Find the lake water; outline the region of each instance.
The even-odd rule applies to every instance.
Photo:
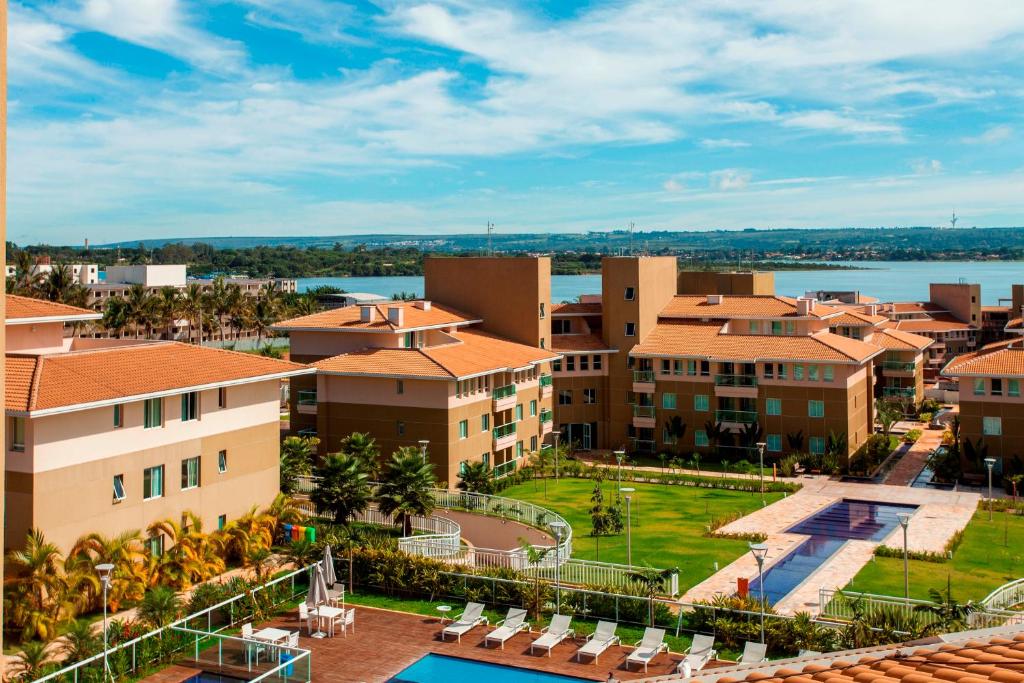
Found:
[[[841,264],[871,268],[866,270],[779,271],[775,273],[776,292],[793,297],[814,290],[856,290],[884,301],[904,301],[927,300],[929,282],[968,282],[981,284],[983,304],[995,306],[1000,298],[1010,298],[1010,284],[1024,282],[1024,262],[952,262],[836,262]],[[419,276],[392,277],[304,278],[298,281],[299,292],[319,285],[330,284],[351,292],[368,292],[387,296],[404,291],[423,295],[423,278]],[[571,301],[580,294],[601,293],[601,279],[599,275],[552,275],[552,302]]]

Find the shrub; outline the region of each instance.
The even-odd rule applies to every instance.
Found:
[[[797,468],[800,464],[800,457],[794,453],[781,459],[778,464],[778,471],[781,477],[795,477]]]
[[[911,429],[904,435],[903,440],[906,443],[914,443],[920,439],[922,435],[922,431],[919,429]]]
[[[873,434],[868,439],[857,451],[850,460],[849,471],[853,473],[868,475],[885,460],[895,447],[895,439],[882,434]]]

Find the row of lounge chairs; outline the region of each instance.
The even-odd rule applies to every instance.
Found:
[[[643,666],[645,673],[649,663],[661,653],[669,651],[665,640],[666,629],[648,627],[625,661],[627,669],[634,664]],[[622,643],[616,634],[617,624],[613,622],[599,621],[594,631],[577,650],[575,657],[578,662],[583,657],[591,657],[596,665],[600,655],[613,645]],[[703,669],[715,656],[714,637],[697,634],[675,671],[688,676]],[[530,645],[531,655],[536,649],[545,650],[550,658],[552,648],[566,639],[575,636],[575,631],[571,627],[571,615],[553,615],[551,622]],[[530,630],[526,610],[511,608],[503,621],[495,622],[495,628],[485,636],[485,647],[495,642],[503,649],[506,642],[518,633]],[[442,641],[451,635],[461,641],[461,637],[480,625],[489,625],[489,619],[483,614],[484,604],[469,602],[461,614],[457,615],[441,632]],[[747,642],[738,663],[754,663],[767,661],[765,644]]]

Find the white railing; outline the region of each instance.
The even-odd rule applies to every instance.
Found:
[[[843,621],[851,621],[855,615],[854,603],[859,603],[859,609],[864,613],[870,614],[879,610],[894,611],[908,618],[919,618],[929,624],[940,620],[941,616],[923,608],[935,606],[935,602],[916,599],[905,599],[900,597],[863,593],[845,592],[833,589],[820,588],[819,593],[820,617]],[[1008,625],[1024,625],[1024,612],[1020,612],[989,608],[982,606],[969,614],[967,621],[970,628],[987,628]]]
[[[1003,585],[993,591],[979,602],[987,609],[1009,610],[1024,605],[1024,577]]]

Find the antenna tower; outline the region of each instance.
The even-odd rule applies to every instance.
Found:
[[[954,210],[952,214],[952,216],[950,220],[951,229],[955,229],[958,218]]]
[[[487,224],[487,229],[488,251],[489,255],[493,257],[493,247],[492,240],[494,225],[492,222],[488,221]]]

